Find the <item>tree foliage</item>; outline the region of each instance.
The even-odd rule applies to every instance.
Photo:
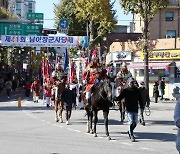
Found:
[[[3,7],[0,7],[0,19],[13,19],[17,18],[17,16],[13,14],[8,10]]]
[[[59,20],[63,18],[66,18],[69,22],[69,31],[68,35],[80,36],[85,35],[86,35],[86,25],[85,21],[83,21],[79,22],[77,18],[76,20],[75,9],[76,7],[74,2],[72,1],[74,0],[61,0],[59,4],[55,5],[54,9],[55,17],[55,27],[58,27]]]
[[[168,3],[169,5],[169,0],[119,0],[121,5],[125,12],[125,13],[129,13],[138,14],[142,17],[142,19],[147,21],[148,23],[152,20],[154,16],[157,12],[159,8],[163,8],[167,7]]]
[[[116,11],[114,10],[113,9],[114,2],[112,3],[111,4],[110,0],[72,0],[75,2],[76,8],[76,16],[81,22],[81,20],[85,20],[88,21],[91,27],[90,28],[90,33],[94,33],[91,31],[93,31],[92,27],[97,26],[97,34],[98,36],[102,36],[113,30],[117,21],[115,15]]]

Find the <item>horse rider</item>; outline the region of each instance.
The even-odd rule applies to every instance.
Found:
[[[62,94],[65,89],[65,87],[67,76],[63,69],[62,68],[60,63],[57,63],[55,69],[52,73],[53,83],[52,93],[55,106],[55,110],[57,114],[58,106],[56,105],[60,103],[60,120],[62,123],[62,114],[61,116],[63,109],[63,104],[64,106],[62,99]],[[56,119],[58,122],[57,116]]]
[[[91,104],[90,100],[92,87],[95,85],[96,85],[101,82],[102,75],[101,77],[102,69],[102,67],[97,56],[97,52],[95,49],[92,53],[92,57],[91,61],[86,68],[86,69],[83,74],[83,80],[85,81],[86,87],[84,93],[86,93],[86,99],[88,103],[89,106]]]
[[[123,62],[120,68],[120,70],[117,74],[118,85],[121,87],[124,87],[125,86],[128,79],[128,78],[132,77],[132,76],[131,72],[127,69],[127,64],[124,62]]]

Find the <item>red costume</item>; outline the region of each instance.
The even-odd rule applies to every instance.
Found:
[[[97,80],[101,80],[102,78],[102,68],[98,60],[97,56],[97,52],[95,49],[92,54],[92,60],[88,65],[86,69],[83,74],[83,80],[85,80],[87,85],[85,91],[83,92],[86,92],[90,90],[91,90],[91,89],[96,82]]]

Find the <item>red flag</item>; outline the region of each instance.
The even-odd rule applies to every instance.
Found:
[[[75,79],[75,65],[74,67],[75,63],[76,62],[72,62],[71,69],[71,84]]]

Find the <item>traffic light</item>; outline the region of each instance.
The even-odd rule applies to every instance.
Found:
[[[42,32],[41,30],[42,35],[47,36],[49,34],[55,34],[53,35],[57,34],[57,30],[55,29],[42,29]]]

